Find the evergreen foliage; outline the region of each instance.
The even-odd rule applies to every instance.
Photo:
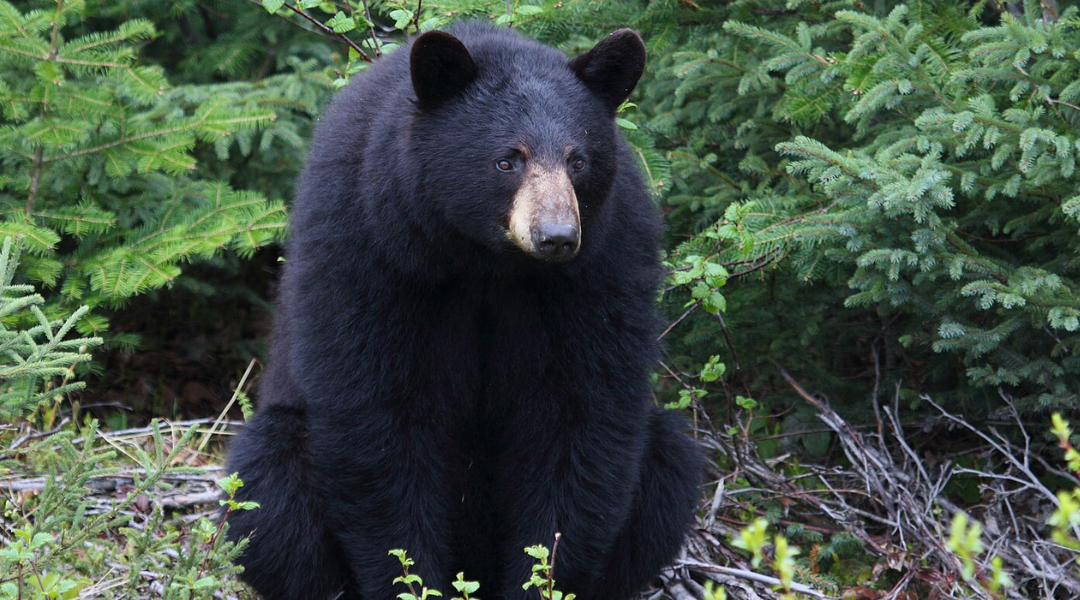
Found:
[[[131,597],[128,593],[148,593],[156,583],[156,595],[168,598],[209,598],[217,591],[239,587],[220,578],[238,569],[230,564],[241,548],[226,542],[219,533],[226,524],[215,524],[202,517],[184,535],[159,504],[133,517],[134,506],[177,476],[202,474],[204,470],[176,466],[188,453],[197,428],[166,442],[157,423],[151,426],[148,446],[123,450],[134,464],[117,467],[118,451],[99,449],[97,422],[89,419],[74,429],[57,415],[66,410],[65,395],[82,388],[83,383],[71,381],[75,365],[91,359],[85,349],[102,344],[100,339],[70,335],[88,310],[84,305],[65,319],[49,320],[42,311],[43,298],[28,284],[15,284],[18,253],[8,237],[0,252],[0,418],[13,425],[0,426],[0,466],[5,494],[0,521],[0,600],[69,599],[79,597]],[[131,481],[128,493],[101,506],[93,487],[109,476]],[[27,489],[38,493],[12,494],[11,482],[34,481],[34,477],[13,480],[12,474],[44,474],[39,483]],[[221,484],[230,499],[225,502],[232,511],[253,508],[231,500],[237,482],[227,478]],[[33,324],[27,328],[9,328],[24,312],[32,314]],[[118,566],[124,571],[119,579],[102,577]],[[30,435],[28,425],[51,430],[44,434]],[[128,543],[115,545],[112,536],[123,536]]]
[[[998,391],[1017,397],[1022,407],[1075,406],[1080,383],[1079,198],[1076,183],[1080,19],[1075,8],[1043,11],[1037,2],[998,13],[1001,4],[936,0],[902,3],[740,1],[546,4],[533,31],[570,49],[597,23],[627,24],[642,31],[650,49],[650,65],[628,118],[638,126],[631,141],[647,135],[670,165],[656,181],[672,241],[669,259],[673,274],[665,298],[674,319],[690,311],[666,336],[674,369],[696,398],[718,389],[731,400],[742,390],[784,401],[791,390],[774,382],[776,361],[841,404],[866,406],[867,392],[901,386],[906,399],[927,391],[979,413],[996,404]],[[729,365],[728,376],[711,384],[697,373],[717,353]]]
[[[273,76],[256,83],[171,86],[162,68],[140,62],[137,50],[158,33],[148,20],[126,20],[113,29],[69,35],[87,10],[82,1],[60,1],[49,7],[21,11],[8,2],[0,2],[0,210],[0,233],[20,239],[25,248],[24,267],[27,278],[53,288],[48,305],[118,307],[135,295],[170,284],[181,275],[183,263],[216,257],[224,248],[245,257],[282,236],[286,219],[285,206],[254,192],[234,189],[226,179],[207,179],[197,170],[196,147],[210,147],[217,160],[264,151],[276,143],[301,144],[295,123],[274,127],[280,110],[312,110],[300,74]],[[79,325],[83,332],[104,330],[108,324],[101,315],[92,314]]]
[[[61,399],[66,394],[84,388],[84,382],[71,381],[74,365],[91,359],[86,351],[89,347],[100,345],[100,338],[72,337],[67,336],[88,310],[84,305],[65,319],[49,320],[41,310],[44,299],[29,285],[13,283],[18,262],[18,249],[14,248],[10,238],[5,238],[0,253],[0,419],[6,420],[26,416],[47,399]],[[6,324],[31,321],[31,327],[11,329]],[[29,313],[29,319],[21,318],[23,313]],[[55,380],[61,381],[59,385],[50,385]],[[41,382],[49,382],[43,390]]]

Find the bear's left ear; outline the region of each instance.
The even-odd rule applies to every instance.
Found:
[[[413,43],[410,56],[410,68],[413,87],[422,110],[430,110],[460,94],[475,78],[477,73],[476,65],[463,43],[451,34],[440,31],[430,31],[418,37]]]
[[[589,51],[576,57],[569,62],[569,67],[588,88],[602,99],[613,115],[620,104],[628,98],[642,74],[646,58],[646,50],[641,37],[635,31],[628,29],[620,29],[607,36]]]

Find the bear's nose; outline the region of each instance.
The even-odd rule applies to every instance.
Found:
[[[579,241],[579,232],[575,225],[556,223],[548,223],[537,226],[532,233],[533,241],[536,252],[543,258],[548,260],[561,261],[570,259],[577,253]]]

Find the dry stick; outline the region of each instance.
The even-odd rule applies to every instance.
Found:
[[[873,359],[874,367],[874,385],[872,393],[872,406],[877,427],[879,449],[884,450],[884,426],[880,409],[880,398],[879,391],[881,378],[880,367],[880,360],[877,349],[877,344],[881,337],[877,337],[871,345],[871,355]]]
[[[721,313],[719,311],[716,316],[720,325],[727,346],[732,355],[735,371],[741,370],[738,355],[736,351],[731,337],[725,322]]]
[[[922,463],[914,451],[907,442],[902,432],[902,429],[899,423],[898,415],[887,407],[883,408],[893,430],[895,439],[897,440],[901,447],[917,468],[920,475],[925,482],[930,486],[931,480]],[[899,385],[896,393],[899,395]]]
[[[1019,493],[1030,489],[1057,505],[1057,498],[1047,489],[1030,469],[1030,450],[1023,450],[1023,460],[1018,459],[1012,452],[1012,446],[996,429],[992,428],[993,437],[973,427],[963,419],[953,415],[924,395],[921,397],[929,402],[950,421],[956,423],[972,432],[988,444],[1025,477],[1024,479],[1008,475],[980,472],[975,472],[979,477],[995,481],[1008,481],[1022,486],[1020,490],[1014,490],[1010,493]],[[1052,565],[1047,562],[1047,556],[1033,550],[1040,544],[1030,544],[1025,547],[1016,547],[1012,543],[1008,546],[1010,557],[1001,552],[999,555],[1021,564],[1031,578],[1043,581],[1050,580],[1055,581],[1055,587],[1063,586],[1075,594],[1080,592],[1080,582],[1073,576],[1068,576],[1065,564],[1072,561]],[[1055,544],[1051,544],[1039,539],[1039,533],[1029,527],[1028,532],[1031,538],[1046,547],[1070,552],[1070,559],[1075,557],[1075,551]],[[1015,418],[1018,414],[1011,400],[1005,393],[1002,397],[1012,410]],[[1043,567],[1038,567],[1031,562],[1028,554],[1033,554]],[[1026,438],[1027,433],[1021,422],[1017,421]],[[1072,526],[1073,535],[1077,536],[1077,527]],[[1012,504],[1006,504],[1012,514]],[[1014,525],[1015,531],[1020,532],[1018,525]],[[1011,515],[1015,524],[1015,515]]]
[[[935,474],[923,464],[909,442],[902,437],[904,424],[900,423],[898,408],[894,406],[881,413],[881,436],[895,432],[901,446],[881,451],[862,434],[856,435],[854,429],[819,400],[808,393],[788,375],[789,384],[807,401],[822,408],[822,418],[839,436],[845,451],[868,485],[868,489],[881,505],[887,518],[847,505],[842,491],[833,486],[827,475],[820,475],[825,486],[837,494],[837,501],[823,501],[805,495],[802,500],[819,507],[829,516],[843,523],[854,518],[883,525],[897,532],[902,539],[930,545],[921,558],[913,554],[904,562],[911,567],[886,598],[899,599],[919,569],[918,565],[931,555],[938,557],[947,572],[959,569],[955,557],[943,544],[943,523],[926,512],[936,504],[951,514],[960,510],[941,496],[941,490],[950,473],[947,469]],[[1044,591],[1048,582],[1071,591],[1080,587],[1072,575],[1066,575],[1067,561],[1057,561],[1057,552],[1066,550],[1039,538],[1029,520],[1012,516],[1013,529],[992,540],[990,546],[1004,552],[992,551],[1013,563],[1025,575],[1028,587],[1042,581]],[[1040,464],[1031,458],[1026,429],[1024,442],[1008,460],[1018,468]],[[995,430],[980,435],[998,451],[1015,449]],[[980,474],[988,480],[1018,484],[1027,488],[1034,485],[1020,476]],[[857,536],[866,539],[856,521],[849,529]],[[887,551],[871,541],[867,545],[879,554]],[[987,599],[986,590],[975,589],[971,593]],[[945,585],[959,583],[959,578],[940,581]],[[1019,598],[1015,588],[1005,593],[1011,598]],[[707,443],[717,444],[719,440],[707,439]],[[1035,543],[1022,539],[1031,537]],[[977,585],[986,583],[981,578]]]
[[[786,519],[778,519],[775,524],[789,526],[796,526],[809,531],[814,531],[822,534],[831,536],[843,533],[843,530],[817,526]],[[723,516],[716,516],[717,519],[734,526],[741,527],[745,526],[746,522],[742,520]]]
[[[32,214],[39,187],[43,164],[43,144],[36,145],[32,166],[31,181],[26,206],[28,216]],[[59,31],[63,9],[63,0],[56,0],[56,11],[51,24],[52,28],[49,52],[44,58],[48,60],[56,60],[59,41]],[[47,106],[42,111],[43,116],[47,116],[48,111]]]
[[[238,398],[245,383],[258,359],[253,358],[250,362],[227,404],[221,412],[209,430],[205,432],[197,448],[197,452],[202,452],[209,441],[210,437],[215,434],[218,426],[224,419],[226,415]]]
[[[146,475],[146,469],[135,469],[127,472],[99,474],[89,476],[85,485],[92,490],[111,491],[115,490],[118,484],[131,482],[136,474],[142,477]],[[0,480],[0,490],[11,491],[40,491],[44,490],[48,482],[46,477],[35,477],[24,479],[10,479]],[[181,473],[166,475],[159,478],[160,481],[173,482],[194,482],[212,484],[217,480],[216,476],[210,475],[210,473],[222,473],[222,467],[212,467],[203,469],[205,474],[193,473]]]
[[[780,579],[746,570],[733,568],[686,560],[681,562],[676,566],[702,571],[728,575],[771,586],[782,586]],[[817,598],[825,599],[830,598],[825,594],[808,586],[795,582],[791,582],[791,590]]]
[[[375,33],[374,21],[372,19],[370,10],[368,0],[362,0],[365,16],[375,52],[377,57],[381,57],[382,55],[381,45]]]
[[[919,397],[928,402],[938,410],[947,419],[970,431],[982,439],[998,452],[1004,459],[1010,463],[1029,479],[1033,488],[1037,489],[1042,495],[1053,503],[1055,507],[1060,507],[1060,503],[1055,494],[1041,483],[1029,467],[1028,461],[1019,461],[1009,452],[1007,447],[1000,444],[999,441],[982,432],[962,419],[948,412],[941,406],[934,402],[930,396],[924,394]],[[1080,529],[1073,525],[1072,530],[1075,537],[1080,537]]]
[[[916,574],[916,570],[908,570],[900,579],[897,583],[882,600],[894,600],[899,598],[899,594],[905,591],[911,580]]]
[[[70,422],[70,418],[64,417],[57,426],[53,429],[45,432],[27,433],[14,440],[8,449],[10,451],[18,449],[23,444],[31,440],[48,437],[60,431]],[[8,453],[0,454],[1,457],[7,455]]]
[[[153,433],[154,428],[149,426],[144,427],[132,428],[110,432],[108,435],[114,439],[122,439],[129,436],[147,435]],[[217,422],[215,418],[207,417],[202,418],[169,422],[171,427],[180,429]],[[228,427],[242,427],[245,423],[242,421],[233,421],[223,421]],[[85,443],[86,439],[81,437],[72,440],[71,444],[78,444]]]
[[[663,339],[671,330],[681,322],[692,312],[701,304],[698,302],[696,302],[688,309],[677,319],[666,328],[657,338],[658,341]]]
[[[802,398],[819,410],[819,417],[838,434],[843,434],[840,439],[849,441],[860,451],[856,453],[845,447],[845,451],[854,466],[861,463],[864,474],[870,472],[870,461],[872,460],[877,471],[887,473],[886,467],[864,446],[854,430],[843,420],[821,402],[812,396],[796,382],[792,376],[777,363],[773,363],[781,375]],[[828,487],[836,492],[845,515],[832,510],[824,500],[809,496],[805,499],[817,508],[826,512],[831,517],[847,525],[845,516],[853,514],[899,529],[900,524],[848,505],[839,495],[839,491],[834,488],[822,476],[821,481]],[[884,556],[888,554],[888,550],[879,544],[860,528],[853,528],[852,532],[876,552]],[[869,478],[866,482],[866,493],[871,494]]]
[[[724,479],[722,477],[717,483],[715,491],[709,507],[709,511],[705,521],[705,529],[708,529],[712,527],[718,517],[718,512],[723,500],[725,488],[726,488]]]
[[[820,417],[840,434],[845,453],[856,467],[861,463],[862,474],[869,493],[872,484],[879,502],[896,518],[895,529],[901,537],[901,544],[906,547],[905,533],[917,536],[929,543],[946,568],[958,573],[960,568],[958,557],[941,542],[942,529],[939,521],[933,520],[928,523],[925,519],[933,503],[937,503],[951,510],[960,510],[946,505],[945,499],[940,497],[940,485],[934,485],[920,462],[903,439],[895,415],[886,409],[887,416],[893,421],[891,425],[905,451],[907,458],[918,466],[920,472],[914,478],[924,480],[928,489],[922,494],[917,493],[919,489],[901,465],[896,465],[890,455],[877,453],[869,450],[858,435],[829,408],[805,392],[786,371],[777,365],[783,376],[799,394],[817,407],[821,413]],[[970,590],[979,597],[988,598],[987,592],[979,585]]]
[[[649,600],[662,597],[665,591],[675,600],[699,600],[699,596],[689,589],[687,585],[687,579],[679,576],[672,576],[665,584],[664,588],[658,591],[654,596],[650,596]],[[704,597],[703,593],[700,597]]]
[[[412,25],[414,26],[416,34],[419,35],[420,33],[419,24],[419,20],[422,7],[422,0],[417,0],[417,8],[414,14],[412,21]]]
[[[556,531],[554,535],[554,540],[551,554],[550,567],[547,578],[548,588],[548,599],[553,598],[555,565],[556,554],[561,538],[561,532]]]

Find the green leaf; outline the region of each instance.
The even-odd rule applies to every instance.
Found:
[[[716,382],[726,371],[726,365],[718,360],[721,358],[717,355],[713,355],[703,367],[700,374],[700,379],[704,382]]]
[[[713,290],[702,302],[702,307],[708,314],[717,314],[726,310],[726,300],[723,295]]]
[[[327,21],[327,25],[331,27],[335,33],[344,34],[356,28],[356,22],[342,11],[338,11],[336,15]]]
[[[48,533],[40,532],[34,534],[29,545],[31,550],[36,550],[46,545],[55,543],[55,537]]]
[[[234,473],[226,477],[216,480],[217,485],[226,493],[229,498],[233,498],[240,487],[244,485],[243,481],[239,477],[238,473]]]

